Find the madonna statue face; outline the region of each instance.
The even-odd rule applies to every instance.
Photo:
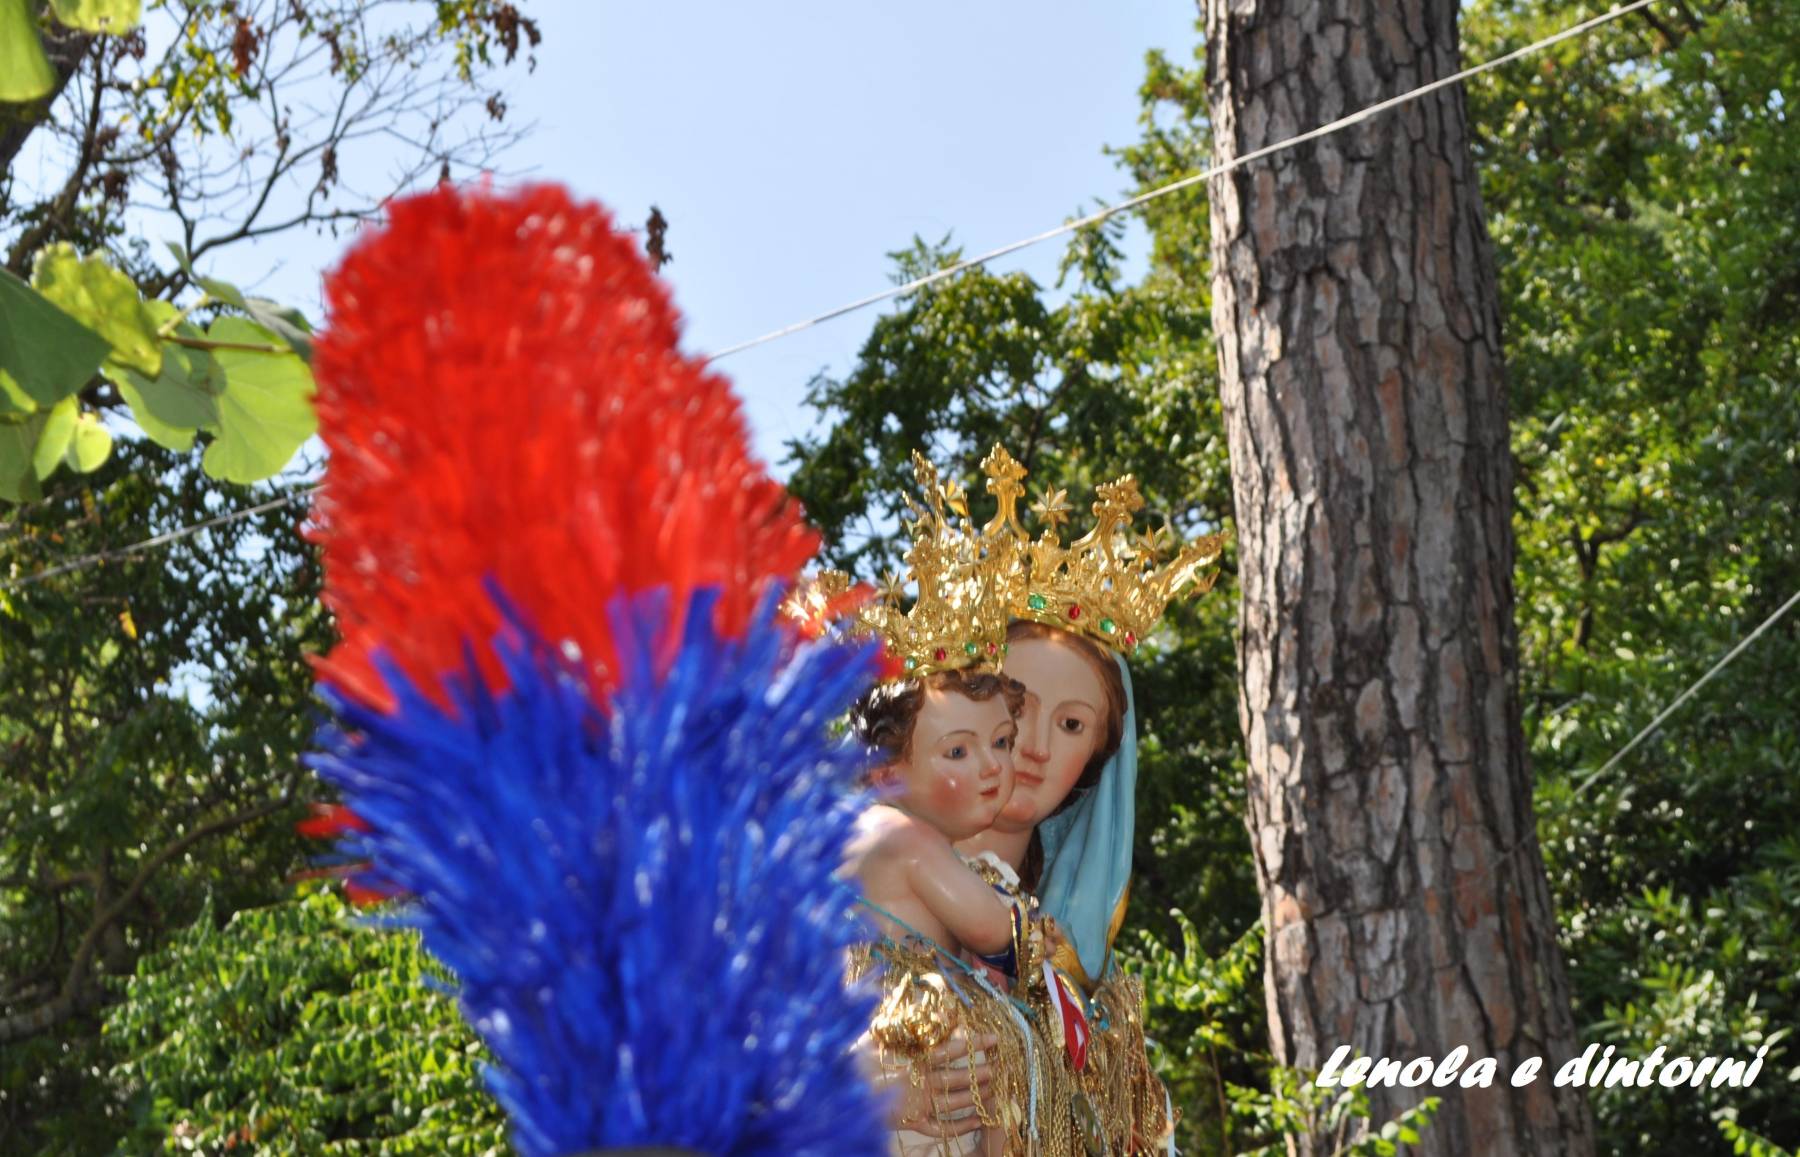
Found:
[[[1078,790],[1094,785],[1104,764],[1119,746],[1124,709],[1124,690],[1114,662],[1098,645],[1069,632],[1022,620],[1012,624],[1005,672],[1025,685],[1026,693],[1014,755],[1015,772],[1013,793],[993,825],[1000,832],[1028,831],[1073,801]]]

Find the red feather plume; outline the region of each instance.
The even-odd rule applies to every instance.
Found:
[[[500,613],[481,584],[491,577],[545,637],[577,646],[599,700],[616,682],[606,605],[616,595],[667,586],[678,609],[696,587],[720,587],[718,629],[736,635],[772,577],[792,578],[818,547],[799,507],[751,455],[745,421],[725,379],[677,349],[679,316],[630,235],[617,230],[605,210],[546,185],[506,194],[446,187],[392,204],[386,225],[360,239],[326,283],[327,328],[316,349],[317,409],[331,464],[313,519],[324,557],[327,605],[336,615],[343,641],[320,663],[325,679],[365,702],[386,706],[389,700],[369,657],[379,647],[426,687],[461,665],[470,646],[492,687],[504,682],[487,642],[503,628]]]

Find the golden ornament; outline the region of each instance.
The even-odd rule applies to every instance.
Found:
[[[911,1058],[923,1056],[943,1043],[960,1021],[957,1006],[947,989],[943,977],[934,973],[923,973],[907,977],[888,989],[871,1023],[871,1034],[880,1046]]]
[[[912,464],[924,503],[907,498],[912,545],[905,558],[906,576],[890,575],[878,599],[856,609],[849,633],[879,636],[900,667],[897,676],[918,679],[936,672],[980,665],[1000,667],[1013,605],[1023,597],[1023,531],[1015,515],[1024,469],[998,447],[983,463],[988,492],[997,498],[998,512],[985,526],[976,527],[969,516],[966,493],[955,479],[945,481],[924,457],[915,451]],[[851,588],[849,576],[829,570],[801,587],[788,602],[789,613],[804,620],[820,614]],[[904,584],[909,581],[916,593],[910,608],[904,605]]]
[[[1167,565],[1162,562],[1171,533],[1167,526],[1134,534],[1132,521],[1144,504],[1135,479],[1128,475],[1098,487],[1093,509],[1097,522],[1087,534],[1065,545],[1059,529],[1068,509],[1062,490],[1049,491],[1033,508],[1046,526],[1040,536],[1026,547],[1027,579],[1023,598],[1013,608],[1014,615],[1085,635],[1127,655],[1152,630],[1173,598],[1209,591],[1219,575],[1217,567],[1227,535],[1221,532],[1201,537],[1179,548]]]

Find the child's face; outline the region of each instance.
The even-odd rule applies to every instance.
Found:
[[[977,701],[956,692],[926,688],[913,728],[909,756],[892,767],[900,792],[894,802],[942,832],[953,842],[988,829],[1011,795],[1014,781],[1013,748],[1017,727],[1001,695]]]

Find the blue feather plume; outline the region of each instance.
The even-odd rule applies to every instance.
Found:
[[[678,1146],[713,1155],[872,1155],[886,1152],[878,1105],[848,1051],[870,1021],[873,996],[844,986],[844,950],[868,933],[852,915],[855,891],[835,877],[860,803],[851,786],[863,757],[829,738],[827,727],[874,675],[874,650],[828,643],[796,644],[767,599],[740,639],[713,632],[713,591],[694,595],[673,665],[658,675],[656,647],[670,612],[665,594],[640,595],[612,607],[620,685],[604,712],[594,705],[575,666],[520,621],[497,642],[510,686],[494,695],[473,672],[453,682],[451,711],[439,707],[390,663],[381,668],[398,706],[387,715],[324,691],[340,723],[325,729],[312,766],[372,829],[346,842],[378,878],[411,894],[396,921],[420,928],[425,946],[457,976],[462,1008],[496,1058],[487,1081],[512,1121],[514,1145],[527,1157],[548,1157],[623,1146]]]

